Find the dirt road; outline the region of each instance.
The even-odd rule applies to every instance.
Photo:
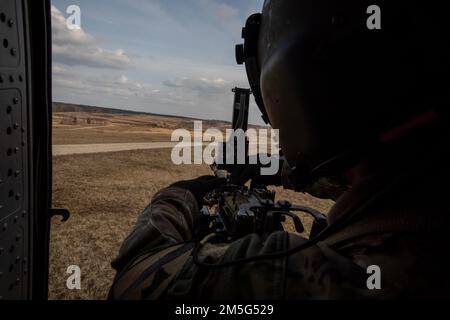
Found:
[[[172,148],[178,144],[175,142],[152,142],[148,143],[121,143],[99,144],[82,144],[60,145],[53,145],[53,155],[56,156],[66,155],[81,154],[105,153],[110,152],[114,152],[136,150],[163,149]]]
[[[181,143],[177,142],[150,142],[148,143],[119,143],[97,144],[81,144],[59,145],[53,145],[53,156],[71,155],[78,154],[86,154],[103,153],[124,151],[137,150],[165,149],[169,149],[176,146],[181,147],[185,146],[190,147],[190,145],[185,145]],[[256,145],[250,143],[250,154],[257,154]],[[203,146],[210,144],[205,142]],[[197,146],[197,144],[192,144],[193,147]]]

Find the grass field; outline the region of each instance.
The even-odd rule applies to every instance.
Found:
[[[66,144],[87,144],[110,143],[161,142],[170,141],[173,130],[178,128],[193,129],[193,120],[189,119],[139,114],[115,114],[101,113],[79,112],[57,112],[53,114],[53,144],[57,145]],[[203,122],[205,127],[225,128],[229,125],[225,122],[208,120]]]
[[[54,185],[53,202],[54,206],[68,208],[71,212],[71,218],[67,223],[60,223],[56,217],[52,222],[49,291],[49,298],[54,299],[105,299],[114,275],[110,263],[117,253],[121,243],[135,222],[139,214],[148,204],[153,195],[159,190],[176,181],[193,178],[210,173],[208,166],[174,166],[170,159],[170,149],[77,155],[54,157]],[[80,124],[64,127],[60,124],[55,126],[54,139],[58,144],[87,143],[98,138],[95,143],[117,141],[137,142],[134,134],[129,131],[142,131],[129,124],[132,129],[110,130],[106,139],[101,133],[94,139],[89,139],[90,132],[85,129],[75,130]],[[320,200],[309,196],[279,189],[279,197],[316,208],[324,212],[328,211],[333,202]],[[71,265],[78,265],[81,269],[81,290],[70,291],[66,287],[66,268]],[[75,131],[69,135],[65,130]]]

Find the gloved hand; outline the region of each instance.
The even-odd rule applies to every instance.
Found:
[[[202,176],[196,179],[181,181],[175,183],[170,186],[172,187],[176,187],[188,190],[194,195],[197,201],[199,208],[203,205],[203,199],[207,193],[225,184],[228,181],[224,178],[218,178],[214,176]]]

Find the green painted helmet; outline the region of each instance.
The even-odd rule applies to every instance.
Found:
[[[245,63],[250,84],[264,118],[275,128],[280,130],[280,145],[300,189],[317,178],[340,174],[356,163],[364,154],[400,138],[416,128],[438,122],[449,100],[450,50],[450,23],[447,18],[450,11],[448,1],[435,1],[431,3],[399,0],[394,1],[336,0],[266,0],[261,14],[252,14],[243,30],[244,45],[238,46],[236,50],[238,63]]]

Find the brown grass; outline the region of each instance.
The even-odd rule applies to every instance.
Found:
[[[55,219],[52,223],[49,290],[51,299],[105,299],[114,274],[109,262],[115,257],[122,241],[132,227],[141,211],[145,208],[156,191],[178,180],[193,178],[210,172],[208,166],[176,166],[171,163],[169,150],[142,151],[54,157],[54,206],[68,208],[71,212],[71,219],[64,224]],[[332,203],[315,199],[309,196],[279,189],[279,197],[314,207],[326,212]],[[69,265],[80,265],[82,273],[82,289],[71,291],[66,288],[65,283],[67,277],[66,270]]]
[[[64,224],[54,220],[52,226],[49,291],[51,299],[101,299],[105,298],[114,273],[110,266],[110,262],[115,256],[122,241],[135,222],[139,213],[145,208],[155,192],[175,181],[191,178],[208,173],[208,168],[203,166],[192,166],[188,170],[171,164],[169,151],[145,151],[54,157],[54,206],[68,208],[71,212],[71,219]],[[82,290],[69,291],[65,286],[66,270],[69,265],[79,265],[82,272]]]
[[[180,128],[193,129],[193,119],[188,119],[160,116],[137,114],[111,114],[80,112],[57,112],[53,114],[53,144],[57,145],[66,144],[85,144],[141,142],[159,142],[170,141],[172,130]],[[205,128],[212,127],[225,129],[228,125],[224,122],[214,121],[203,121]]]

